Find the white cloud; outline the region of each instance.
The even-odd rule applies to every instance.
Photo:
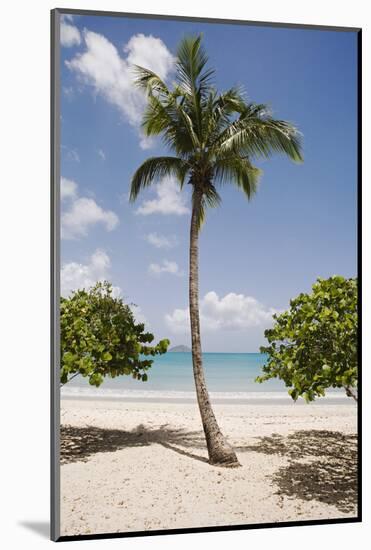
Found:
[[[71,100],[74,96],[74,90],[72,86],[66,87],[65,85],[62,89],[63,92],[66,97]]]
[[[61,21],[63,22],[68,21],[72,22],[76,16],[77,18],[78,16],[71,14],[62,14],[61,17]]]
[[[63,264],[61,270],[61,295],[66,297],[74,290],[85,288],[86,289],[92,286],[99,281],[109,280],[110,276],[110,268],[111,264],[110,259],[105,251],[97,249],[90,258],[87,264],[83,264],[72,262]],[[113,295],[118,297],[121,293],[121,289],[118,287],[113,287]]]
[[[173,235],[168,237],[163,235],[158,234],[154,232],[155,233],[150,233],[145,236],[146,241],[157,248],[164,249],[170,249],[176,246],[177,246],[178,242],[176,236]]]
[[[105,99],[109,103],[119,109],[124,118],[133,126],[137,128],[140,136],[140,146],[145,149],[151,145],[151,141],[144,138],[139,129],[145,104],[145,98],[143,92],[134,86],[132,64],[139,64],[156,72],[161,78],[166,79],[169,75],[174,65],[174,58],[161,39],[141,34],[134,35],[123,48],[125,56],[122,56],[114,45],[102,35],[85,29],[83,34],[86,50],[65,63],[70,70],[75,72],[82,81],[93,88],[95,92]]]
[[[230,293],[221,298],[212,290],[204,296],[200,302],[200,315],[201,329],[206,331],[229,330],[242,330],[259,326],[266,326],[272,322],[272,315],[278,312],[278,310],[266,307],[253,297],[243,295],[243,294]],[[187,333],[190,329],[189,311],[187,307],[184,309],[176,309],[170,314],[165,314],[165,320],[170,330],[176,333]]]
[[[147,36],[141,33],[132,36],[128,43],[124,46],[123,50],[127,55],[126,61],[129,66],[134,65],[138,65],[151,70],[164,79],[168,76],[169,72],[172,70],[175,59],[174,58],[165,45],[162,40],[151,35]]]
[[[81,44],[81,37],[78,28],[70,24],[66,23],[67,18],[63,18],[61,22],[60,27],[60,40],[62,46],[67,47],[77,46]]]
[[[101,149],[99,149],[98,152],[98,156],[104,161],[106,160],[106,156],[105,152]]]
[[[72,198],[76,198],[77,196],[77,184],[73,181],[63,177],[61,177],[61,183],[60,192],[61,200]]]
[[[186,203],[186,196],[182,193],[178,184],[173,178],[165,178],[154,187],[157,197],[156,199],[144,201],[142,205],[136,210],[136,214],[147,215],[155,213],[181,215],[189,213],[189,209]]]
[[[77,162],[79,163],[80,162],[80,158],[78,152],[75,150],[68,147],[64,145],[63,144],[60,148],[66,152],[66,158],[70,161]]]
[[[89,228],[98,223],[101,223],[107,231],[112,231],[118,225],[119,221],[118,217],[113,211],[105,210],[98,205],[94,199],[85,197],[78,197],[77,184],[71,180],[65,178],[61,178],[61,197],[67,205],[62,212],[61,217],[61,236],[65,239],[74,239],[87,235]]]
[[[184,273],[180,270],[178,265],[175,261],[171,261],[164,259],[161,264],[152,263],[150,264],[148,269],[150,273],[156,275],[160,275],[163,273],[168,273],[173,275],[182,276],[183,276]]]
[[[89,227],[98,223],[102,223],[105,227],[107,231],[111,231],[118,225],[118,216],[113,212],[108,210],[104,210],[91,198],[82,197],[75,200],[72,204],[70,209],[62,214],[61,223],[62,221],[62,237],[66,239],[72,239],[81,236],[86,236],[88,231]]]
[[[139,129],[139,135],[140,139],[139,140],[139,144],[141,149],[146,150],[150,149],[155,146],[154,145],[155,141],[153,137],[148,137],[143,135],[141,131]]]
[[[81,289],[88,289],[96,284],[97,282],[110,281],[111,277],[110,269],[111,267],[111,261],[107,253],[103,250],[97,249],[91,256],[86,264],[71,262],[63,264],[61,270],[61,295],[65,297],[69,296],[74,290]],[[134,304],[130,304],[130,308],[133,313],[137,323],[149,324],[140,306]],[[112,285],[112,297],[122,297],[122,288]]]
[[[148,325],[148,322],[145,316],[142,311],[141,307],[133,304],[131,304],[130,307],[134,315],[135,319],[137,323],[142,323]]]

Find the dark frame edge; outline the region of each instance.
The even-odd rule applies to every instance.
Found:
[[[51,141],[50,157],[51,161],[51,274],[51,408],[50,440],[51,444],[51,483],[50,538],[55,542],[172,535],[177,534],[192,534],[212,532],[246,530],[355,523],[362,523],[362,27],[341,27],[322,25],[283,23],[168,15],[60,8],[56,8],[51,11],[51,123],[50,131]],[[358,436],[358,504],[357,516],[346,518],[315,520],[289,521],[285,522],[201,527],[177,529],[107,533],[100,533],[88,535],[60,536],[60,435],[59,368],[59,307],[60,285],[60,217],[59,213],[60,197],[59,181],[60,175],[59,149],[60,145],[60,122],[58,117],[60,109],[60,74],[60,17],[64,14],[110,16],[117,17],[221,23],[257,26],[264,26],[347,32],[357,32],[357,199],[357,233],[358,309],[359,317],[358,340],[358,352],[360,361],[357,420]]]
[[[271,27],[298,28],[317,30],[323,30],[347,32],[357,32],[361,29],[358,27],[349,27],[325,25],[288,23],[282,22],[258,21],[232,19],[190,16],[186,16],[167,14],[138,13],[132,12],[122,12],[98,10],[92,10],[73,8],[54,8],[61,15],[65,14],[94,16],[95,15],[109,17],[116,17],[135,18],[176,21],[192,21],[198,23],[225,23],[235,25],[243,25]]]
[[[141,537],[146,536],[164,536],[178,534],[193,534],[213,532],[221,532],[248,530],[256,530],[260,529],[311,526],[341,524],[354,523],[358,523],[362,521],[357,515],[353,518],[344,518],[334,519],[293,521],[273,523],[238,525],[216,526],[193,528],[161,530],[141,531],[118,533],[102,533],[87,535],[62,536],[57,539],[57,542],[65,542],[85,540],[92,540]]]
[[[59,205],[59,174],[60,170],[59,155],[60,142],[59,133],[60,128],[59,119],[59,54],[60,32],[59,28],[60,18],[59,10],[55,9],[50,11],[50,65],[51,77],[50,100],[50,190],[51,209],[50,230],[50,253],[51,257],[50,290],[51,310],[50,323],[51,327],[50,344],[50,374],[51,378],[50,411],[50,476],[51,480],[50,495],[50,538],[54,541],[59,540],[60,535],[60,429],[59,379],[57,375],[59,371],[59,312],[60,266],[59,258],[60,240]]]
[[[362,455],[362,374],[363,367],[362,360],[362,259],[362,29],[359,29],[357,35],[357,263],[358,285],[358,320],[359,324],[358,329],[358,362],[360,366],[358,377],[358,392],[357,415],[358,451],[358,516],[362,522],[363,495],[362,486],[362,470],[363,466]]]

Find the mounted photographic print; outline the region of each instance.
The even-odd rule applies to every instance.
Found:
[[[360,29],[295,25],[57,9],[52,15],[52,539],[66,540],[360,521],[360,305],[360,228]]]

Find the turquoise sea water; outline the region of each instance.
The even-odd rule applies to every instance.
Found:
[[[137,381],[127,376],[123,376],[112,379],[107,378],[99,388],[95,388],[89,385],[86,379],[77,377],[62,388],[62,397],[80,397],[119,398],[149,400],[195,400],[195,395],[192,368],[192,358],[191,353],[170,353],[156,358],[151,368],[148,372],[148,382]],[[271,380],[260,384],[255,382],[255,378],[262,372],[261,368],[266,360],[266,356],[259,353],[203,353],[203,359],[206,379],[209,391],[213,400],[233,401],[237,400],[242,401],[274,399],[292,401],[288,396],[284,384],[279,380]],[[333,396],[338,398],[343,395],[334,391]]]

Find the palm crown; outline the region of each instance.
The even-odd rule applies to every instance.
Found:
[[[186,179],[193,187],[193,206],[197,205],[197,220],[199,228],[204,219],[206,206],[216,207],[220,202],[217,186],[224,183],[235,183],[250,199],[255,192],[261,171],[252,164],[253,159],[270,157],[273,152],[284,153],[297,162],[302,161],[301,146],[301,135],[293,125],[285,121],[273,119],[266,105],[248,102],[242,87],[234,87],[220,94],[213,85],[214,70],[206,67],[208,59],[199,37],[184,37],[178,48],[176,64],[176,81],[171,90],[160,77],[148,69],[136,66],[136,84],[146,92],[148,101],[142,125],[145,136],[161,135],[164,143],[175,155],[149,158],[137,169],[132,179],[130,198],[133,202],[142,189],[166,176],[175,176],[182,188]]]

